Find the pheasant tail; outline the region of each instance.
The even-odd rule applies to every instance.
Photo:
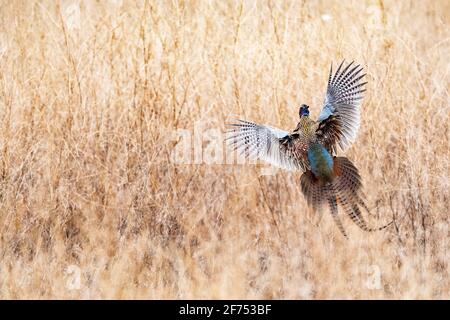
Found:
[[[325,182],[315,177],[313,173],[309,171],[305,172],[301,178],[301,189],[309,204],[316,210],[322,205],[327,203],[330,207],[330,211],[342,234],[346,236],[345,232],[338,216],[338,203],[342,208],[346,215],[347,214],[358,227],[365,231],[374,231],[383,229],[389,226],[392,222],[380,228],[369,228],[361,213],[361,207],[368,211],[366,206],[362,197],[362,187],[361,178],[357,169],[349,159],[344,157],[334,157],[333,164],[334,179],[330,182]]]

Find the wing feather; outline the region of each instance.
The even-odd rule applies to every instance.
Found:
[[[356,65],[352,67],[353,61],[344,67],[344,61],[342,61],[334,75],[332,65],[330,68],[327,90],[324,105],[318,119],[319,124],[317,134],[318,138],[326,148],[335,154],[338,146],[344,151],[356,137],[360,123],[360,107],[367,82],[361,82],[366,74],[361,74],[363,67]]]
[[[228,124],[228,128],[226,134],[226,140],[228,145],[234,150],[248,159],[259,159],[286,170],[304,170],[303,163],[297,159],[292,152],[289,152],[288,144],[282,143],[286,138],[290,136],[289,132],[265,125],[261,125],[244,120],[237,120],[236,122]]]

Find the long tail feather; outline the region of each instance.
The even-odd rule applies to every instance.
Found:
[[[320,180],[316,178],[312,172],[308,170],[301,177],[301,188],[302,192],[306,198],[308,204],[316,211],[324,204],[328,204],[332,217],[343,236],[347,238],[347,235],[340,219],[338,215],[338,204],[336,194],[334,187],[332,183],[324,183]]]
[[[365,203],[363,198],[361,178],[357,169],[350,160],[344,157],[334,157],[333,162],[334,180],[326,183],[317,178],[311,171],[306,171],[301,178],[301,189],[306,198],[307,202],[316,210],[321,206],[325,204],[329,205],[332,216],[342,234],[347,237],[346,233],[338,216],[338,203],[343,210],[358,227],[363,230],[369,232],[385,229],[393,223],[393,221],[381,227],[375,228],[368,227],[361,211],[361,207],[369,213],[369,210]]]
[[[330,209],[331,214],[335,222],[343,236],[347,238],[347,235],[345,231],[341,221],[338,215],[338,206],[336,198],[333,194],[335,193],[333,189],[332,191],[333,186],[331,184],[327,187],[330,187],[331,189],[329,193],[328,202]]]

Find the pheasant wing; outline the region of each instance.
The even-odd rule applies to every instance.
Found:
[[[319,140],[329,151],[335,154],[338,146],[344,151],[356,137],[360,123],[360,106],[367,82],[362,81],[365,75],[361,73],[364,68],[359,65],[353,66],[353,62],[344,67],[344,61],[342,61],[334,75],[331,65],[324,105],[318,119],[319,125],[316,133]]]
[[[228,145],[249,159],[260,159],[280,168],[292,171],[296,170],[300,170],[304,171],[304,163],[296,157],[292,151],[292,145],[290,142],[290,134],[286,131],[281,130],[267,125],[261,125],[251,122],[243,120],[239,120],[228,125],[228,129],[226,133],[226,138]]]

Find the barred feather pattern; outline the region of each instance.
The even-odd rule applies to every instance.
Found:
[[[345,157],[337,157],[334,162],[338,172],[334,184],[336,192],[336,196],[345,213],[349,216],[356,225],[365,231],[372,231],[368,227],[362,215],[358,205],[365,204],[361,196],[361,186],[362,188],[361,178],[356,167]]]
[[[324,184],[319,181],[309,169],[301,176],[300,180],[301,190],[307,201],[308,205],[312,207],[315,212],[327,201],[328,193],[328,189],[324,187]]]
[[[305,163],[301,161],[301,157],[295,151],[292,144],[289,139],[290,135],[288,132],[272,127],[265,125],[261,125],[251,122],[243,120],[236,120],[235,122],[228,124],[228,129],[226,133],[226,140],[229,146],[240,155],[245,157],[246,159],[263,160],[280,168],[292,171],[295,170],[306,170]]]
[[[353,66],[353,62],[344,67],[344,61],[342,61],[334,75],[331,65],[324,105],[318,119],[319,124],[319,129],[317,133],[319,141],[331,151],[334,155],[338,146],[344,151],[356,137],[360,123],[360,112],[359,108],[361,103],[367,82],[361,82],[366,74],[361,74],[363,68],[359,65]]]
[[[301,189],[308,203],[314,210],[318,210],[323,204],[329,204],[331,214],[341,233],[346,237],[346,233],[338,216],[338,205],[340,205],[344,211],[358,227],[365,231],[374,231],[383,229],[389,226],[392,222],[379,228],[369,228],[361,212],[361,207],[368,211],[362,196],[362,187],[361,178],[356,167],[351,162],[348,158],[342,157],[333,157],[335,178],[332,182],[326,183],[315,177],[311,171],[305,172],[301,178]]]
[[[329,187],[329,191],[330,195],[328,198],[328,203],[330,207],[330,211],[333,218],[338,228],[343,236],[347,238],[347,235],[342,223],[338,215],[338,206],[337,202],[336,197],[331,194],[334,194],[332,183],[327,187]]]

